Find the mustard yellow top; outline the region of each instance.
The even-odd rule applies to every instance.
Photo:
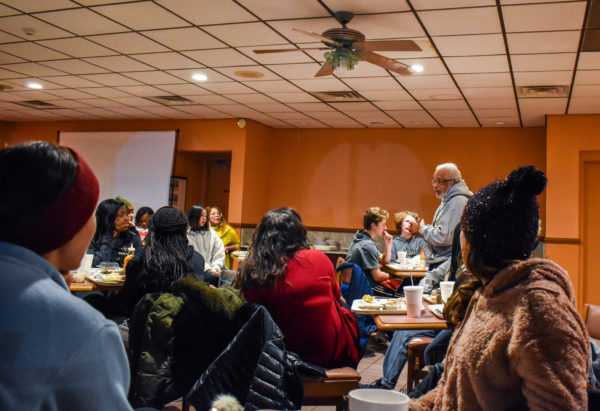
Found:
[[[215,230],[219,237],[222,241],[225,247],[229,245],[235,245],[235,250],[240,250],[240,240],[238,235],[234,228],[227,224],[220,224],[217,226],[211,226],[211,228]],[[231,269],[231,259],[229,253],[226,253],[225,259],[225,263],[227,268]]]

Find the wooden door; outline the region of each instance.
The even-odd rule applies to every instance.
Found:
[[[582,166],[582,226],[582,273],[580,294],[581,298],[581,306],[585,303],[596,304],[600,304],[600,185],[600,151],[598,155],[588,156],[589,160],[584,159]]]

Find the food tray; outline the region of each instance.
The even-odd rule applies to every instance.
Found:
[[[372,314],[380,315],[383,314],[406,314],[406,304],[403,298],[394,299],[374,297],[374,302],[367,302],[361,299],[354,300],[351,309],[354,313],[371,315]],[[397,304],[391,308],[386,307],[383,305],[390,302],[396,302]]]

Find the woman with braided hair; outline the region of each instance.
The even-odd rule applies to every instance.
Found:
[[[149,231],[147,238],[147,246],[129,262],[127,266],[125,283],[122,290],[117,297],[123,314],[130,316],[136,303],[147,293],[167,291],[173,282],[186,276],[194,276],[203,280],[207,279],[204,270],[204,258],[188,244],[187,235],[188,220],[182,212],[172,207],[162,207],[152,216],[148,225]]]

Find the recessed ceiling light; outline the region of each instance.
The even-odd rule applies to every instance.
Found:
[[[201,81],[199,82],[207,81],[208,77],[203,73],[197,73],[192,75],[192,79],[196,81]]]
[[[503,125],[506,123],[502,121],[498,121],[494,123],[497,125]]]
[[[409,67],[409,70],[416,73],[420,73],[424,71],[424,67],[422,65],[418,64],[414,64]]]
[[[31,82],[27,83],[27,85],[28,88],[37,89],[41,89],[44,87],[39,83],[34,82]]]
[[[254,79],[264,77],[264,74],[261,72],[250,70],[238,70],[234,72],[234,75],[245,78],[250,78]]]

